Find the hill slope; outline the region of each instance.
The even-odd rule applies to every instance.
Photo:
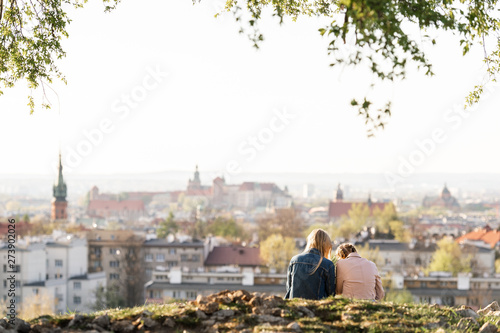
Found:
[[[495,302],[480,315],[468,308],[454,308],[432,305],[378,303],[347,299],[340,297],[330,298],[319,301],[311,301],[299,299],[284,301],[280,297],[261,295],[257,293],[251,294],[243,290],[237,291],[225,291],[206,297],[199,296],[196,301],[164,304],[154,304],[128,309],[109,309],[89,314],[72,314],[57,316],[43,316],[27,322],[17,319],[15,327],[10,325],[5,320],[0,320],[0,332],[44,333],[59,332],[135,332],[140,331],[163,332],[345,332],[480,332],[484,333],[495,332],[500,324],[500,310]]]

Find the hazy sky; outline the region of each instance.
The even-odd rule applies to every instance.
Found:
[[[266,39],[260,50],[256,51],[229,14],[216,19],[212,16],[220,7],[222,0],[204,0],[195,6],[188,0],[150,1],[126,0],[111,14],[103,14],[101,2],[89,3],[85,9],[72,12],[73,22],[69,29],[70,38],[63,43],[68,55],[59,64],[68,81],[67,86],[57,82],[52,85],[59,98],[49,91],[52,110],[37,109],[34,115],[29,115],[23,82],[0,97],[1,153],[0,174],[53,174],[60,145],[67,174],[139,173],[172,170],[192,170],[197,163],[201,170],[214,170],[222,173],[247,172],[387,172],[399,176],[414,172],[499,172],[500,162],[497,146],[500,141],[500,90],[496,86],[472,114],[459,114],[465,95],[480,79],[484,70],[481,63],[482,49],[475,50],[464,59],[452,36],[439,36],[440,47],[426,48],[434,64],[436,76],[431,79],[413,70],[407,81],[377,87],[370,95],[382,104],[388,97],[393,100],[393,115],[386,130],[369,139],[362,121],[349,106],[350,98],[364,96],[372,77],[364,70],[330,68],[326,50],[327,42],[316,30],[325,23],[315,19],[304,19],[279,27],[276,19],[267,18],[260,27]]]

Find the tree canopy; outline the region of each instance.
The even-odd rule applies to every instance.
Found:
[[[257,48],[265,40],[258,27],[263,17],[270,15],[277,17],[280,24],[289,19],[294,21],[303,16],[323,17],[331,23],[319,28],[319,33],[329,40],[327,51],[332,57],[331,65],[366,66],[373,74],[373,84],[383,81],[392,81],[406,78],[408,69],[416,67],[424,71],[424,75],[434,75],[433,67],[424,49],[427,45],[434,45],[440,42],[433,35],[439,32],[449,32],[459,37],[458,42],[465,56],[475,45],[483,48],[487,79],[477,84],[466,99],[466,104],[470,105],[478,101],[486,82],[495,81],[495,76],[500,70],[499,5],[497,0],[335,0],[331,1],[317,0],[227,0],[224,11],[232,12],[236,21],[242,24],[240,32],[247,33]],[[66,11],[71,7],[83,7],[87,0],[42,0],[30,2],[14,0],[0,0],[0,95],[4,88],[12,87],[20,81],[25,81],[30,89],[42,89],[55,78],[65,80],[57,65],[57,61],[67,55],[61,44],[62,37],[68,37],[67,28],[71,21]],[[352,99],[351,104],[367,124],[369,137],[376,129],[383,128],[391,114],[391,102],[376,107],[366,96]],[[104,10],[110,12],[121,0],[103,0]],[[36,107],[32,94],[28,98],[29,107],[32,113]],[[42,106],[51,107],[44,99]]]
[[[465,257],[463,253],[458,243],[457,243],[452,239],[446,237],[437,242],[438,247],[435,253],[433,254],[431,262],[428,268],[429,272],[435,271],[439,271],[450,272],[455,276],[459,273],[464,272],[470,272],[471,269],[470,264],[471,259],[469,256]]]
[[[71,21],[66,12],[67,6],[82,7],[88,0],[42,0],[34,1],[0,0],[0,95],[4,93],[2,88],[13,87],[18,81],[25,80],[30,89],[35,89],[40,87],[44,90],[47,83],[51,83],[55,77],[65,81],[64,76],[57,67],[57,60],[67,56],[61,45],[62,37],[68,37],[67,28]],[[117,5],[120,0],[103,0],[104,11],[110,11]],[[32,94],[28,98],[28,107],[33,113],[35,104]],[[42,106],[48,108],[49,104],[43,100]]]
[[[478,45],[484,48],[484,60],[487,65],[487,80],[476,85],[466,99],[466,105],[470,106],[479,100],[486,82],[496,80],[495,76],[500,70],[499,4],[497,0],[390,0],[386,1],[372,0],[335,0],[331,1],[303,0],[294,1],[282,0],[227,0],[225,10],[232,11],[237,21],[247,21],[250,31],[248,35],[257,48],[265,38],[258,30],[258,23],[268,11],[278,18],[281,25],[287,17],[294,21],[303,16],[325,17],[331,20],[330,24],[319,28],[320,34],[328,39],[328,54],[332,56],[331,66],[345,65],[352,66],[364,65],[374,74],[374,84],[378,81],[392,81],[406,78],[408,69],[415,66],[429,76],[434,75],[432,64],[423,48],[427,45],[436,45],[439,40],[431,36],[431,32],[449,32],[458,36],[463,55],[469,53],[472,47]],[[383,128],[391,114],[391,101],[373,111],[372,102],[366,96],[363,100],[353,99],[351,103],[363,118],[368,127],[368,135],[371,136],[376,129]],[[490,44],[491,51],[487,51],[486,44],[487,40]]]

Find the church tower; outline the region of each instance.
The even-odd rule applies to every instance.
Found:
[[[187,190],[190,191],[197,190],[199,190],[203,187],[201,187],[201,182],[198,169],[198,165],[196,165],[196,167],[193,180],[189,179],[188,184]]]
[[[51,221],[58,220],[67,220],[67,203],[66,199],[67,193],[67,187],[64,181],[62,172],[63,166],[62,168],[61,155],[60,153],[59,156],[58,177],[54,186],[53,187],[53,196],[51,208]]]
[[[343,192],[341,188],[341,184],[339,182],[338,187],[336,193],[336,202],[342,202],[343,200]]]

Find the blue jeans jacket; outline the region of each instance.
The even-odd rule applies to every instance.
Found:
[[[324,258],[316,271],[311,276],[311,273],[317,265],[321,257],[320,252],[316,249],[312,249],[308,252],[297,255],[292,258],[288,269],[287,282],[287,291],[284,299],[298,298],[311,299],[321,299],[335,294],[335,285],[336,281],[335,272],[335,266],[332,261]]]

